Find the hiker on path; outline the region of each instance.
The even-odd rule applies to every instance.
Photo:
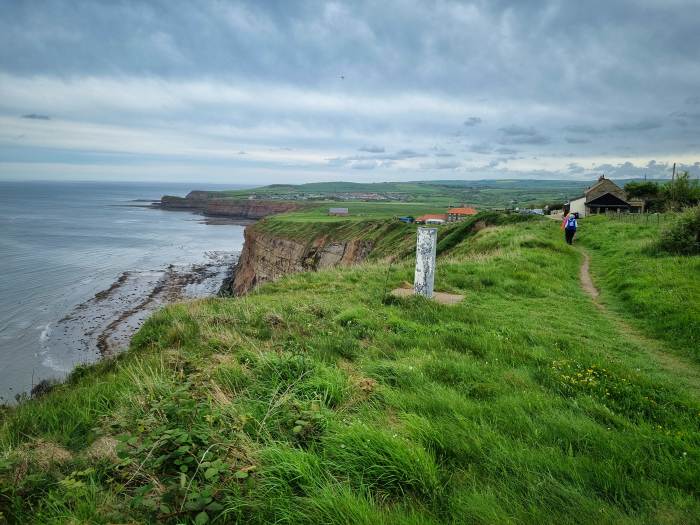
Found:
[[[562,222],[561,226],[565,233],[565,237],[567,244],[572,245],[573,243],[573,239],[577,229],[577,220],[575,215],[573,212],[565,216]]]

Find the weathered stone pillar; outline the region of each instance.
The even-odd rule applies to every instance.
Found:
[[[419,227],[417,231],[417,243],[414,288],[415,293],[423,296],[429,298],[433,297],[434,280],[436,257],[437,235],[437,228],[425,228]]]

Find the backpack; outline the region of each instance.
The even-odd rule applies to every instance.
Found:
[[[576,221],[575,217],[570,217],[567,219],[566,228],[566,229],[575,230],[576,228]]]

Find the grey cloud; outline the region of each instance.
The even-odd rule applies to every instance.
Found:
[[[518,153],[518,150],[510,148],[504,147],[500,147],[493,150],[496,152],[505,155],[512,155]]]
[[[527,127],[516,125],[509,125],[498,129],[502,133],[502,137],[499,141],[500,144],[507,145],[544,145],[550,143],[550,138],[537,131],[533,126]]]
[[[568,132],[574,134],[597,135],[613,132],[641,132],[656,129],[662,127],[662,122],[654,118],[649,118],[630,122],[620,122],[610,125],[595,126],[584,124],[567,125],[563,129]],[[569,142],[573,144],[578,142]]]
[[[592,135],[604,133],[604,130],[598,127],[593,126],[589,125],[580,125],[576,124],[578,125],[573,125],[565,126],[564,130],[571,133],[590,134]]]
[[[698,124],[700,71],[697,67],[700,13],[692,0],[633,0],[576,2],[496,0],[422,2],[388,1],[326,2],[187,1],[103,2],[52,0],[48,2],[5,2],[0,20],[0,144],[4,157],[32,158],[70,166],[88,152],[109,152],[145,166],[157,159],[189,170],[195,179],[203,173],[192,159],[219,159],[221,172],[231,173],[244,162],[248,173],[260,173],[269,178],[363,176],[349,170],[395,167],[392,178],[410,177],[417,163],[401,162],[427,156],[449,158],[429,148],[442,139],[481,155],[513,155],[515,149],[528,150],[528,169],[508,171],[501,162],[486,175],[557,177],[556,163],[566,174],[566,153],[595,159],[622,151],[642,167],[651,154],[659,158],[697,154],[694,135]],[[42,124],[17,115],[61,115]],[[463,166],[459,174],[481,176]],[[249,153],[231,160],[239,148]],[[0,166],[0,177],[14,169]],[[9,138],[23,136],[21,147]],[[669,72],[682,72],[669,81]],[[488,54],[468,50],[487,48]],[[599,134],[607,139],[588,141]]]
[[[48,115],[38,114],[30,113],[32,114],[28,114],[22,115],[23,120],[24,119],[37,120],[50,120],[50,118]]]
[[[424,170],[453,170],[459,168],[461,165],[461,163],[457,161],[435,161],[437,162],[425,163],[421,163],[420,167]]]
[[[434,153],[435,158],[436,157],[454,157],[455,155],[456,154],[444,151],[441,151],[439,152]]]
[[[694,121],[700,121],[700,112],[678,111],[671,113],[671,116],[677,119],[689,120]]]
[[[569,173],[576,174],[583,173],[586,171],[583,167],[576,163],[571,163],[567,165],[567,170]]]
[[[488,143],[484,143],[474,144],[469,147],[469,151],[475,153],[484,154],[488,154],[493,151],[493,147]]]
[[[532,127],[525,127],[517,125],[510,125],[499,129],[504,135],[513,136],[535,136],[539,133]]]
[[[386,148],[378,146],[374,145],[369,145],[371,146],[365,146],[358,148],[358,151],[372,153],[384,153]]]
[[[500,144],[509,145],[545,145],[550,143],[550,138],[546,136],[538,134],[533,135],[527,135],[504,137],[499,142]]]
[[[646,131],[659,128],[663,125],[659,120],[646,119],[641,121],[625,123],[620,123],[612,126],[612,129],[616,131]]]
[[[402,149],[393,153],[385,153],[366,155],[355,155],[343,157],[338,157],[326,159],[327,164],[335,166],[350,166],[359,169],[369,169],[369,167],[390,166],[394,161],[398,161],[426,157],[428,155],[409,149]]]
[[[393,154],[387,154],[382,158],[389,160],[402,160],[414,158],[426,157],[427,155],[423,153],[416,152],[410,149],[403,149]]]

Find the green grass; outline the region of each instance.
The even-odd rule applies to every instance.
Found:
[[[204,300],[171,306],[155,314],[133,339],[131,350],[116,360],[82,370],[48,396],[6,411],[0,429],[0,512],[11,523],[107,523],[142,522],[191,523],[544,523],[697,523],[700,449],[699,405],[678,381],[662,372],[633,341],[626,340],[579,288],[580,253],[564,244],[557,223],[544,219],[444,234],[435,288],[467,295],[463,303],[450,307],[419,299],[386,298],[385,289],[413,279],[411,261],[295,275],[264,286],[245,298]],[[39,438],[63,446],[72,454],[69,460],[46,465],[33,455]],[[90,459],[87,452],[97,436],[119,436],[119,459]],[[596,257],[616,258],[602,247],[594,249],[593,221],[582,222],[581,239]]]
[[[375,219],[389,219],[402,216],[411,216],[416,217],[430,213],[447,213],[447,202],[406,202],[402,203],[390,202],[335,202],[329,201],[309,208],[301,211],[287,213],[282,215],[274,216],[277,220],[296,223],[311,222],[322,222],[337,223],[341,221],[360,222]],[[349,215],[345,217],[330,216],[328,212],[330,207],[339,207],[348,208]]]
[[[659,238],[660,230],[670,221],[664,221],[660,226],[652,216],[649,221],[623,222],[602,217],[594,217],[583,220],[578,235],[581,245],[591,253],[591,270],[595,280],[602,289],[603,299],[618,311],[626,315],[634,326],[648,335],[660,339],[678,351],[700,362],[700,258],[696,256],[682,256],[655,252],[652,248]]]
[[[316,199],[331,196],[340,193],[381,193],[390,194],[416,204],[420,208],[429,210],[432,205],[443,209],[450,204],[457,205],[464,203],[482,208],[502,208],[516,206],[542,206],[546,203],[555,201],[562,202],[568,198],[580,194],[589,183],[581,181],[545,180],[483,180],[469,181],[449,180],[443,181],[390,182],[371,183],[335,182],[325,182],[296,185],[286,185],[278,184],[251,189],[219,192],[219,195],[235,198],[246,198],[253,194],[261,198],[294,198],[311,195]],[[397,206],[397,214],[405,214],[406,203],[386,202],[388,203],[358,203],[359,204],[382,204],[390,207]],[[330,201],[330,205],[345,205],[337,201]],[[353,205],[355,201],[346,204]]]

